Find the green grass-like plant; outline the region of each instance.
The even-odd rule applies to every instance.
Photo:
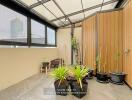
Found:
[[[88,73],[88,71],[89,69],[83,66],[77,65],[74,69],[73,71],[75,79],[76,79],[82,89],[82,80]]]
[[[60,66],[54,70],[51,74],[56,80],[59,80],[59,84],[58,87],[65,79],[66,81],[66,79],[68,75],[68,71],[64,66]]]

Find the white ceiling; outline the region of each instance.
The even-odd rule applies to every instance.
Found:
[[[64,11],[65,15],[72,14],[70,13],[76,12],[82,10],[81,0],[54,0],[59,5],[63,12],[60,10],[53,1],[53,0],[52,0],[51,0],[47,2],[31,9],[32,10],[33,10],[38,13],[42,16],[43,16],[43,18],[49,21],[50,23],[52,19],[53,20],[63,16],[63,18],[59,20],[53,21],[52,23],[56,25],[56,26],[60,26],[64,25],[69,24],[69,21],[68,21],[64,18],[65,17],[64,14],[63,13]],[[87,17],[94,13],[98,11],[100,11],[101,7],[99,7],[94,9],[86,11],[85,12],[85,13],[82,12],[72,16],[67,17],[72,21],[70,22],[75,22],[83,19],[84,17],[84,13],[86,18]],[[83,6],[84,9],[95,6],[95,5],[102,4],[103,0],[82,0]],[[39,1],[43,1],[41,0],[14,0],[21,3],[30,8],[31,5],[37,3]],[[113,2],[115,3],[112,3],[108,5],[103,6],[102,9],[103,10],[105,10],[114,9],[117,3],[118,2]],[[104,2],[107,2],[111,0],[109,0],[104,0]]]

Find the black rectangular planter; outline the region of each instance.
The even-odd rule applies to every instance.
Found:
[[[86,95],[87,91],[87,89],[88,83],[86,81],[82,81],[82,88],[81,88],[79,83],[76,82],[78,81],[73,81],[70,83],[71,89],[71,91],[73,95],[79,98],[81,98]]]
[[[56,94],[59,95],[66,96],[68,93],[69,84],[68,83],[66,80],[59,85],[59,80],[56,80],[54,83]]]

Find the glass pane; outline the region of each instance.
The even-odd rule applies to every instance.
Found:
[[[36,43],[43,44],[45,43],[45,26],[42,24],[41,24],[38,22],[34,20],[31,20],[31,27],[32,39],[32,43]]]
[[[51,45],[55,45],[55,30],[51,29],[52,28],[47,27],[47,43]]]
[[[2,5],[0,5],[0,24],[1,22],[0,27],[0,40],[7,41],[23,42],[27,42],[27,17],[24,16],[6,7]]]

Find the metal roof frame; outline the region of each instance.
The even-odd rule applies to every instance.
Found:
[[[69,26],[69,24],[73,25],[71,24],[76,23],[72,21],[69,17],[79,14],[83,13],[84,15],[84,20],[85,18],[85,12],[96,9],[97,8],[101,7],[102,10],[102,7],[113,3],[118,2],[116,6],[115,7],[115,8],[119,8],[122,4],[124,1],[127,1],[125,0],[110,0],[106,2],[104,2],[104,0],[103,1],[103,3],[95,5],[91,7],[85,8],[84,10],[83,4],[83,0],[80,0],[80,4],[82,8],[81,10],[75,12],[69,13],[71,14],[66,14],[66,13],[63,9],[63,7],[60,7],[60,6],[56,0],[36,0],[39,1],[35,3],[29,6],[28,6],[25,4],[20,0],[11,0],[14,1],[23,5],[24,7],[30,11],[34,12],[32,13],[37,13],[32,9],[38,6],[43,5],[55,18],[56,19],[49,20],[46,18],[44,16],[44,20],[47,19],[45,20],[49,22],[47,23],[52,23],[50,24],[54,25],[53,22],[58,21],[62,23],[60,24],[63,24],[58,27],[66,26],[67,24],[60,19],[67,19],[69,23],[68,24]],[[53,2],[59,10],[60,10],[63,15],[64,16],[58,17],[57,17],[55,13],[54,13],[44,5],[46,3],[51,1],[53,1]],[[80,20],[79,20],[75,22],[80,22]],[[7,0],[2,0],[5,1]]]

